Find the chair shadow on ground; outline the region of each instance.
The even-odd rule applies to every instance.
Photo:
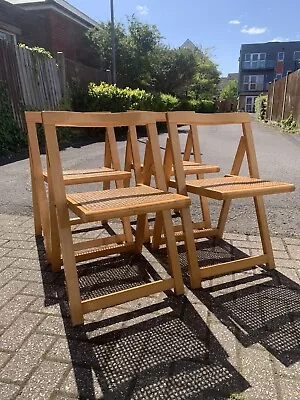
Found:
[[[66,299],[63,273],[52,274],[44,260],[42,240],[37,242],[40,250],[40,260],[45,296],[45,307],[59,303],[73,369],[78,398],[83,399],[188,399],[207,400],[228,399],[232,393],[241,393],[249,387],[248,383],[230,363],[227,354],[195,309],[185,296],[174,296],[172,292],[146,298],[114,308],[99,311],[87,315],[89,319],[84,326],[76,327],[71,326]],[[142,255],[123,255],[81,264],[78,268],[83,299],[91,293],[101,295],[108,291],[128,287],[157,278],[157,267],[150,261],[152,256],[146,249],[146,258]],[[49,285],[49,274],[53,275],[53,281]]]
[[[204,289],[192,290],[195,296],[236,336],[243,346],[248,347],[258,342],[283,364],[288,367],[300,360],[300,286],[295,282],[275,269],[269,271],[261,266],[250,270],[207,281]],[[210,265],[217,262],[224,262],[249,256],[221,239],[216,245],[210,240],[206,240],[197,243],[199,266]],[[187,260],[184,246],[179,246],[185,282],[188,286]],[[162,249],[154,254],[166,266],[166,250]]]

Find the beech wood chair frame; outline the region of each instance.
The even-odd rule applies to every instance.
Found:
[[[256,265],[265,264],[267,268],[271,269],[275,267],[274,259],[263,199],[263,195],[295,191],[294,185],[289,183],[264,181],[260,179],[251,125],[250,115],[246,113],[212,114],[198,114],[190,112],[171,112],[167,114],[168,129],[173,160],[165,166],[166,180],[168,181],[172,173],[172,162],[176,173],[176,182],[177,192],[181,194],[193,193],[202,196],[223,201],[217,227],[204,229],[196,234],[195,237],[209,237],[222,238],[232,199],[237,198],[253,197],[263,250],[263,254],[242,259],[199,268],[196,264],[189,264],[190,279],[192,288],[199,287],[202,279],[224,274],[252,267]],[[220,178],[209,178],[194,180],[187,180],[180,161],[177,155],[180,151],[180,145],[177,130],[179,124],[189,125],[194,135],[198,134],[198,126],[237,124],[242,126],[242,132],[234,159],[230,174]],[[243,177],[239,176],[240,171],[245,155],[248,163],[249,177]],[[155,228],[157,240],[154,244],[154,248],[158,248],[160,243],[161,225],[157,219]]]
[[[180,210],[182,217],[182,223],[186,234],[186,244],[188,257],[191,263],[195,262],[195,251],[191,220],[189,209],[190,201],[188,197],[173,193],[168,193],[163,168],[158,139],[156,124],[156,113],[141,113],[105,114],[61,112],[43,112],[42,116],[45,132],[49,164],[49,171],[57,213],[59,234],[61,245],[71,317],[74,326],[83,323],[83,314],[169,289],[174,288],[176,294],[182,294],[184,290],[177,249],[171,215],[171,210],[175,207]],[[112,130],[117,126],[127,126],[132,148],[137,148],[136,125],[147,125],[147,130],[155,171],[156,188],[140,184],[134,187],[110,189],[100,192],[77,193],[66,195],[56,132],[57,126],[105,127]],[[166,232],[171,278],[150,283],[91,299],[81,301],[76,262],[124,252],[133,252],[140,253],[142,249],[147,212],[161,212],[165,232]],[[137,215],[137,232],[135,238],[135,242],[129,241],[107,245],[102,241],[93,241],[91,251],[76,255],[76,247],[73,243],[72,238],[71,225],[68,212],[70,208],[86,222],[106,219],[126,217]],[[115,206],[116,202],[126,200],[121,206]],[[146,199],[144,203],[139,204],[140,199]],[[102,246],[94,250],[95,246]],[[138,171],[141,165],[137,165]],[[52,180],[54,174],[56,178]]]
[[[43,172],[40,150],[37,133],[37,124],[42,124],[42,112],[26,112],[25,116],[27,124],[28,134],[29,154],[32,188],[33,207],[35,231],[36,236],[43,235],[47,259],[53,271],[60,271],[62,264],[61,251],[60,246],[54,201],[48,167],[48,156],[47,159],[47,170]],[[120,161],[118,153],[116,139],[114,133],[108,127],[105,136],[104,166],[95,169],[75,170],[65,170],[63,176],[65,185],[74,185],[90,183],[103,183],[103,189],[110,188],[110,182],[114,181],[117,187],[123,187],[123,181],[131,177],[131,172],[121,170]],[[124,235],[119,237],[120,241],[126,236],[127,240],[132,240],[132,234],[129,218],[123,218]],[[70,219],[71,225],[85,223],[78,217]],[[47,197],[45,183],[48,183],[48,190],[49,200]],[[79,246],[84,249],[84,243]]]

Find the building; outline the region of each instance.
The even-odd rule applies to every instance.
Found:
[[[186,48],[192,50],[198,49],[197,48],[197,46],[189,39],[188,39],[179,47],[182,48]]]
[[[10,0],[9,1],[0,0],[0,38],[11,41],[24,43],[29,46],[35,46],[42,47],[49,51],[54,55],[59,51],[64,53],[66,58],[75,62],[79,62],[85,65],[93,67],[99,66],[99,62],[94,50],[85,35],[87,29],[94,27],[97,23],[86,15],[68,3],[64,0]]]
[[[286,75],[288,71],[294,71],[300,68],[300,41],[294,41],[292,42],[275,42],[248,44],[244,44],[241,46],[239,62],[239,110],[249,112],[254,112],[254,106],[255,98],[262,93],[267,93],[269,83]]]
[[[221,77],[218,85],[218,89],[220,93],[221,93],[223,89],[227,86],[229,81],[234,80],[238,80],[239,78],[239,74],[237,73],[228,73],[227,77]]]

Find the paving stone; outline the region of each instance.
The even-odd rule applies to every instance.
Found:
[[[21,241],[7,240],[9,241],[4,241],[6,242],[2,244],[2,247],[6,248],[19,249],[31,249],[36,245],[32,242],[28,241]],[[0,241],[0,246],[1,244],[1,239]]]
[[[43,315],[24,312],[20,317],[16,319],[12,325],[1,335],[0,340],[0,349],[8,351],[15,351],[22,343],[39,323],[41,322],[44,317]]]
[[[299,284],[300,282],[299,273],[298,275],[297,270],[293,269],[289,269],[278,267],[277,266],[276,270],[293,281]],[[286,284],[285,281],[284,283]]]
[[[292,258],[295,259],[300,260],[300,246],[292,245],[287,245],[288,250]]]
[[[43,361],[35,372],[28,381],[18,398],[18,400],[46,400],[51,398],[53,393],[57,388],[62,380],[65,373],[68,367],[65,364],[47,361]]]
[[[12,400],[16,398],[16,396],[20,389],[17,385],[5,383],[1,383],[0,381],[0,399],[3,400]]]
[[[11,251],[9,250],[11,249],[7,248],[1,247],[0,250],[0,257],[4,256]]]
[[[22,291],[22,293],[26,294],[39,296],[41,297],[54,298],[59,299],[64,297],[65,295],[65,290],[63,286],[54,285],[50,284],[44,284],[36,282],[31,282],[29,283],[25,281],[19,281],[26,285],[26,286]],[[1,298],[1,293],[0,296]]]
[[[293,245],[300,246],[300,238],[283,238],[283,240],[286,244],[291,245]]]
[[[18,315],[19,315],[36,299],[34,298],[36,297],[19,294],[20,295],[17,295],[7,303],[0,310],[0,324],[4,327],[8,327]]]
[[[32,269],[25,269],[27,270],[22,270],[18,276],[18,280],[23,280],[35,282],[39,282],[43,281],[45,283],[50,283],[57,279],[57,274],[50,272],[44,271],[41,275],[41,271]]]
[[[240,348],[241,369],[241,373],[251,386],[251,387],[244,392],[243,393],[248,400],[256,400],[260,399],[267,400],[279,400],[275,382],[277,378],[275,376],[273,372],[270,356],[268,352],[264,350],[262,351],[255,348]]]
[[[38,329],[39,331],[44,333],[49,334],[64,336],[65,334],[65,328],[63,320],[61,317],[53,316],[47,316]]]
[[[9,359],[11,355],[8,353],[0,352],[0,372],[1,370],[1,369],[4,365]]]
[[[65,306],[63,309],[61,306],[54,298],[52,303],[48,301],[46,305],[44,297],[40,297],[35,300],[35,302],[29,307],[29,311],[36,313],[41,313],[49,315],[53,315],[57,316],[61,318],[61,315],[68,316],[69,316],[69,310],[67,304],[67,302],[65,302]]]
[[[77,398],[81,398],[84,396],[88,399],[97,399],[104,398],[102,393],[101,387],[93,370],[74,366],[69,373],[66,379],[61,386],[60,391],[72,396],[77,396]]]
[[[235,240],[231,242],[234,247],[241,248],[245,248],[258,249],[262,248],[261,243],[256,242],[252,242],[240,240]]]
[[[5,257],[1,257],[0,260],[0,272],[8,266],[12,264],[15,260],[16,259]]]
[[[34,269],[39,270],[49,268],[49,273],[50,271],[50,267],[43,263],[41,265],[41,262],[37,259],[24,259],[20,258],[13,261],[13,262],[11,265],[11,267],[25,269]]]
[[[300,397],[300,381],[297,381],[292,379],[284,378],[280,378],[280,385],[282,389],[281,392],[282,397],[280,398],[283,400],[298,400]]]
[[[17,269],[6,268],[6,269],[1,271],[0,274],[0,288],[7,284],[8,282],[19,275],[21,271]]]
[[[277,259],[276,262],[276,266],[285,268],[286,269],[299,269],[300,271],[300,260],[293,260],[281,259]]]
[[[25,249],[5,249],[10,251],[7,253],[7,257],[21,258],[26,259],[34,259],[34,260],[38,258],[38,254],[36,249],[29,249],[31,250]],[[1,249],[0,252],[1,254]]]
[[[55,360],[56,361],[67,363],[71,363],[72,361],[70,353],[69,342],[71,347],[75,347],[77,346],[77,342],[73,340],[68,341],[66,338],[59,338],[47,355],[47,359]]]
[[[275,237],[271,238],[271,241],[273,250],[277,250],[284,251],[286,250],[283,240],[280,238],[273,238]]]
[[[6,239],[0,239],[0,246],[2,246],[9,241]]]
[[[15,240],[20,241],[29,241],[27,240],[35,241],[35,239],[33,235],[31,234],[20,233],[14,232],[4,232],[1,237],[1,239]]]
[[[275,251],[277,250],[273,251],[275,262],[279,259],[288,259],[290,258],[287,252],[285,251]],[[256,249],[251,249],[252,254],[253,256],[258,255],[262,255],[262,250]]]
[[[248,238],[248,236],[246,235],[237,234],[233,233],[225,233],[224,235],[224,239],[227,240],[227,239],[230,240],[245,240],[245,242]]]
[[[28,284],[27,282],[23,281],[19,281],[15,279],[13,281],[9,281],[6,285],[1,288],[0,295],[0,307],[2,307],[6,302],[10,300]]]
[[[0,373],[0,379],[5,380],[10,380],[16,382],[22,382],[26,380],[31,373],[34,368],[36,368],[41,361],[41,358],[49,348],[54,342],[56,338],[44,335],[34,334],[28,338],[18,350],[11,360],[5,366]]]

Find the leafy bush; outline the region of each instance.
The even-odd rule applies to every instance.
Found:
[[[75,111],[94,112],[99,111],[122,112],[129,110],[156,111],[164,111],[187,110],[210,113],[215,111],[215,105],[214,101],[208,100],[200,100],[180,99],[170,94],[156,93],[151,93],[138,89],[122,88],[102,82],[99,86],[91,82],[87,89],[80,89],[76,87],[72,89],[72,109]]]
[[[292,114],[286,119],[281,121],[280,124],[279,124],[282,129],[288,132],[298,132],[299,130],[299,126],[298,128],[297,123]]]
[[[267,103],[268,97],[264,95],[260,95],[262,96],[258,96],[255,100],[255,111],[256,119],[263,121],[266,121],[267,119]]]
[[[8,153],[17,151],[25,147],[27,142],[27,137],[25,133],[20,129],[16,121],[15,121],[13,112],[8,96],[8,92],[6,88],[0,85],[0,155],[6,154]]]

